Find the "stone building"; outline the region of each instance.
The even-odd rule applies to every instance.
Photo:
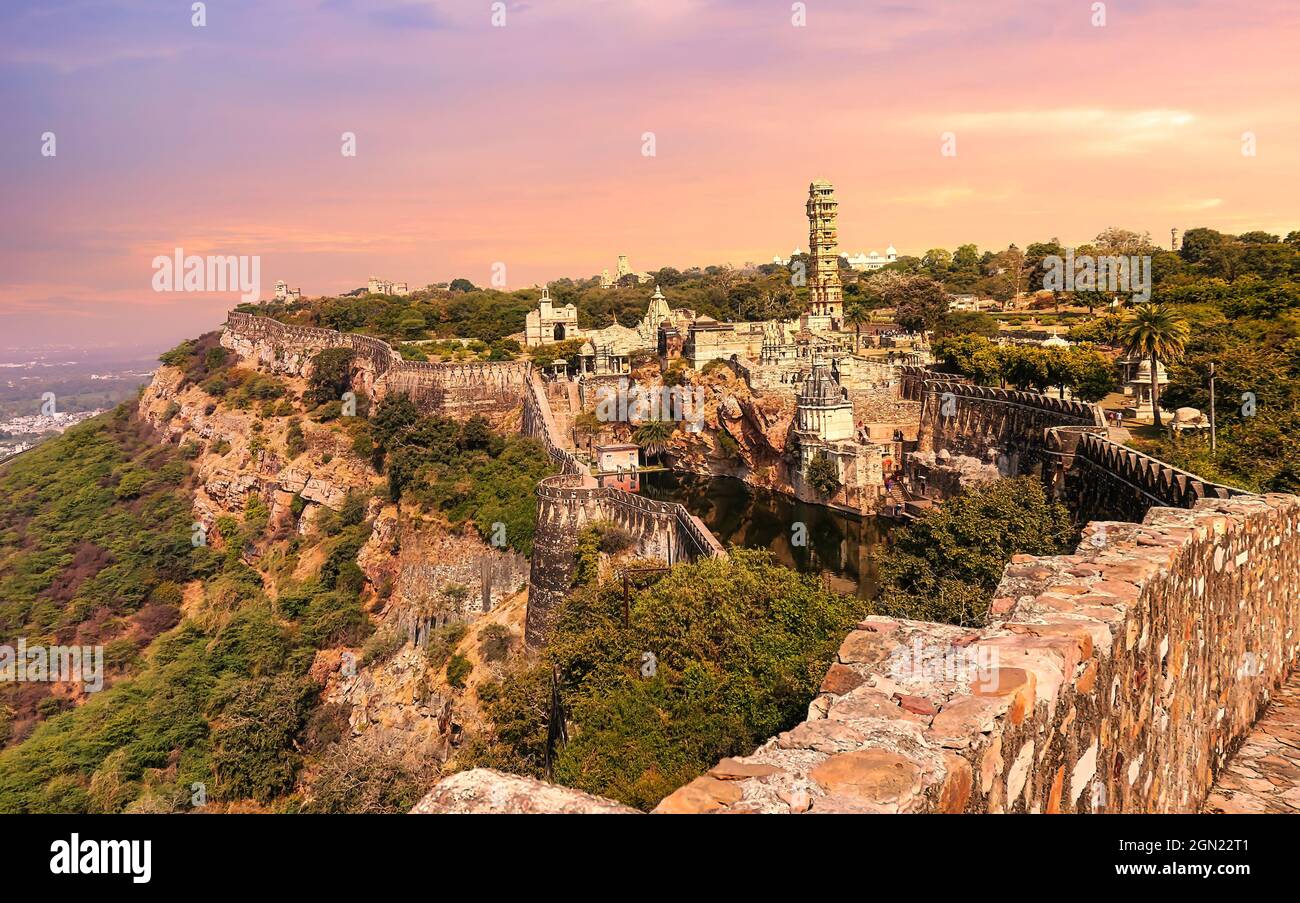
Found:
[[[275,292],[274,296],[275,300],[283,302],[297,302],[301,300],[301,288],[296,288],[290,289],[284,280],[278,280],[275,284]]]
[[[869,255],[860,252],[856,255],[846,257],[847,264],[852,270],[868,272],[878,270],[889,264],[897,261],[897,250],[891,245],[884,256],[873,250]]]
[[[534,347],[579,337],[576,307],[571,303],[561,307],[554,307],[547,287],[542,288],[542,295],[537,308],[527,313],[525,329],[525,346]]]
[[[793,433],[799,454],[796,488],[801,497],[856,511],[875,511],[884,489],[884,459],[892,454],[892,445],[864,441],[855,427],[853,402],[827,362],[817,359],[799,389]],[[815,489],[806,482],[813,462],[820,457],[830,460],[835,466],[841,489],[827,498],[821,498]]]
[[[638,492],[640,488],[639,477],[639,460],[640,446],[633,444],[610,444],[593,446],[593,451],[599,483],[604,487],[612,486],[630,492]]]
[[[409,295],[409,285],[405,282],[396,282],[371,276],[368,279],[367,293],[372,294],[377,294],[401,296]]]

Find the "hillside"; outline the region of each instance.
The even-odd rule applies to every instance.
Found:
[[[544,455],[532,441],[496,433],[484,420],[453,421],[378,411],[345,417],[319,378],[255,372],[218,344],[215,332],[171,351],[135,405],[122,405],[0,468],[0,642],[103,648],[102,690],[88,681],[27,680],[0,684],[0,812],[245,811],[406,811],[428,788],[478,715],[475,689],[519,643],[532,498],[519,488],[550,469]],[[376,467],[386,452],[403,455],[407,474],[395,493]],[[501,520],[510,523],[513,548],[494,548],[483,539]],[[493,611],[471,627],[463,623],[482,607],[484,583]]]

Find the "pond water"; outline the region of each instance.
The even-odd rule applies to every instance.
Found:
[[[752,487],[737,478],[709,477],[671,472],[651,472],[641,474],[641,494],[654,499],[681,503],[710,529],[723,545],[769,549],[779,563],[805,573],[822,574],[831,590],[872,599],[878,589],[878,552],[887,546],[895,522],[879,517],[861,518],[820,506],[804,503],[782,494]],[[795,545],[795,524],[805,525],[807,545]]]

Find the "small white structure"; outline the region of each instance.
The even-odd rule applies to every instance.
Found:
[[[284,280],[278,280],[275,284],[275,300],[279,301],[296,302],[301,301],[301,288],[296,288],[290,289]]]
[[[1152,396],[1151,371],[1151,363],[1149,359],[1145,359],[1138,365],[1134,378],[1126,384],[1135,400],[1134,417],[1138,419],[1154,418],[1154,406]],[[1156,370],[1156,382],[1161,389],[1168,384],[1169,378],[1165,367],[1157,361]]]
[[[578,317],[576,307],[571,303],[559,308],[553,306],[549,293],[549,286],[542,289],[542,296],[536,309],[528,312],[526,316],[525,343],[529,348],[579,337],[577,322]]]
[[[368,294],[378,294],[404,296],[409,294],[409,288],[407,282],[395,282],[372,276],[368,278]]]
[[[860,252],[856,255],[846,257],[849,267],[856,271],[871,271],[878,270],[889,264],[896,262],[898,254],[895,248],[891,244],[883,257],[873,249],[868,255]]]

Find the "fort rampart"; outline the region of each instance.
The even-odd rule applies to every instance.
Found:
[[[1053,463],[1047,445],[1047,430],[1059,427],[1105,427],[1104,415],[1095,405],[1059,399],[1045,394],[986,387],[939,379],[927,379],[924,384],[918,446],[922,452],[946,452],[984,460],[995,459],[1003,475],[1041,474]]]
[[[1096,519],[1118,519],[1140,522],[1150,508],[1162,506],[1190,508],[1203,499],[1224,499],[1251,494],[1239,489],[1213,483],[1107,438],[1104,427],[1059,427],[1047,431],[1046,442],[1048,452],[1056,458],[1055,472],[1052,476],[1054,495],[1063,500],[1081,523]]]
[[[659,559],[668,565],[726,554],[720,543],[700,520],[679,504],[660,502],[610,486],[601,486],[591,473],[590,468],[566,448],[556,426],[541,376],[532,370],[527,381],[522,422],[524,432],[538,439],[560,468],[562,474],[546,478],[537,485],[538,514],[530,572],[529,595],[525,635],[528,645],[544,644],[552,614],[570,590],[573,578],[579,533],[584,526],[597,521],[613,523],[635,538],[639,556]]]
[[[871,616],[847,636],[805,721],[740,759],[729,759],[662,801],[659,811],[836,812],[1190,812],[1198,810],[1214,779],[1300,655],[1300,498],[1277,495],[1201,500],[1191,509],[1151,508],[1142,523],[1090,523],[1074,555],[1017,558],[1005,570],[989,625],[975,629]]]
[[[522,402],[530,364],[524,361],[435,363],[404,360],[388,343],[374,337],[282,323],[270,318],[232,311],[228,317],[221,343],[268,370],[299,376],[309,376],[312,359],[323,350],[342,347],[353,351],[353,386],[375,401],[388,395],[406,394],[424,410],[459,417],[517,410]]]

